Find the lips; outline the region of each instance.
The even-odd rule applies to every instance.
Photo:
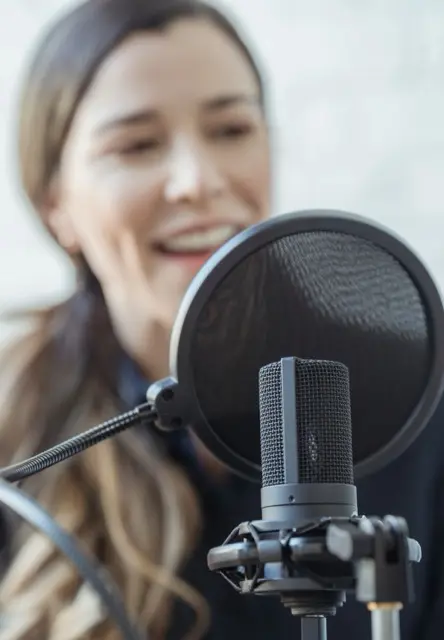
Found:
[[[214,251],[226,242],[240,231],[240,227],[232,224],[221,224],[221,225],[204,228],[196,228],[188,230],[156,243],[155,245],[157,249],[166,254],[185,255],[197,255],[208,254]]]

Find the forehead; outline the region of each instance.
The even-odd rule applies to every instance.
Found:
[[[243,93],[258,94],[259,88],[253,71],[246,57],[237,44],[217,26],[204,19],[183,19],[175,22],[165,30],[157,32],[139,32],[128,37],[102,64],[85,98],[83,111],[93,108],[98,118],[99,113],[118,113],[123,109],[146,107],[151,108],[186,107],[224,94]]]

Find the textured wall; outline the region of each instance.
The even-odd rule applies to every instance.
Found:
[[[224,6],[239,16],[245,32],[256,48],[267,71],[270,82],[276,161],[276,212],[313,207],[341,208],[373,217],[393,228],[415,246],[431,267],[440,282],[444,283],[442,174],[444,162],[444,2],[440,0],[374,0],[367,2],[346,0],[226,0]],[[69,273],[58,253],[48,250],[48,244],[33,224],[16,186],[12,138],[17,81],[26,54],[40,26],[62,2],[36,0],[0,0],[0,308],[19,300],[26,301],[59,294],[68,285]]]

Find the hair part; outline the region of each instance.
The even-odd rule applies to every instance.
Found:
[[[134,428],[24,482],[24,487],[72,534],[107,567],[121,589],[128,610],[148,631],[152,640],[163,640],[172,605],[178,597],[195,611],[195,625],[183,635],[188,640],[201,639],[209,625],[209,608],[203,596],[181,580],[180,573],[195,545],[202,525],[198,496],[183,468],[170,457],[159,434]],[[0,463],[5,465],[46,448],[125,409],[119,396],[118,369],[123,353],[115,337],[99,284],[81,257],[77,262],[78,288],[69,299],[51,308],[30,311],[20,316],[32,324],[28,333],[3,353],[0,428],[2,440]],[[26,77],[21,97],[19,129],[19,160],[21,181],[28,198],[44,222],[44,203],[52,180],[56,177],[63,147],[78,106],[105,57],[130,34],[145,30],[162,30],[179,18],[204,18],[210,20],[238,45],[251,65],[263,96],[261,76],[250,52],[230,22],[215,8],[197,0],[88,0],[56,21],[42,37]],[[79,640],[117,640],[117,634],[94,595],[48,540],[13,519],[14,535],[9,552],[8,570],[0,586],[0,608],[7,624],[0,629],[0,640]]]

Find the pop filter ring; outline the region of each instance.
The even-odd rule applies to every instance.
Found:
[[[260,466],[242,457],[226,445],[212,429],[203,415],[195,389],[192,365],[192,344],[197,320],[205,305],[217,287],[232,270],[250,255],[272,242],[287,236],[317,232],[335,232],[353,236],[371,243],[392,255],[408,274],[417,288],[422,301],[427,319],[431,346],[432,362],[428,381],[421,398],[404,426],[385,446],[354,466],[355,477],[359,478],[377,471],[391,462],[405,451],[419,435],[433,414],[444,387],[444,311],[440,293],[432,277],[416,253],[391,231],[379,224],[357,215],[337,210],[305,210],[274,217],[248,228],[223,245],[204,265],[192,281],[184,297],[173,328],[170,345],[170,374],[177,382],[181,398],[186,399],[187,415],[191,417],[192,429],[214,456],[244,477],[255,482],[261,482]]]

